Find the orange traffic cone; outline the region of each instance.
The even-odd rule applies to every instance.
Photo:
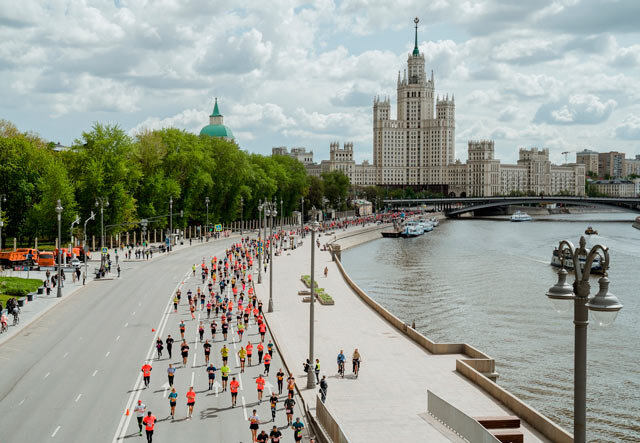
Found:
[[[130,415],[129,409],[127,407],[125,415],[128,416]]]

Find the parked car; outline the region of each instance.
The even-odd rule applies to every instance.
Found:
[[[70,263],[73,268],[77,268],[82,266],[82,262],[77,258],[75,258],[71,260],[71,263]]]

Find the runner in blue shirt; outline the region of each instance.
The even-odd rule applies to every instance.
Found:
[[[176,403],[178,395],[175,389],[176,388],[172,388],[171,392],[168,396],[170,403],[170,414],[172,419],[174,418]]]
[[[298,442],[302,440],[302,429],[304,428],[304,424],[300,421],[299,417],[297,417],[295,422],[292,424],[292,428],[294,431],[294,438],[296,442]]]

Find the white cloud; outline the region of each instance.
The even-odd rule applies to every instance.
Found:
[[[640,140],[640,116],[636,115],[629,115],[624,121],[615,128],[615,136],[620,139],[625,140]]]
[[[569,97],[566,103],[554,103],[541,106],[536,114],[534,121],[541,123],[546,123],[563,125],[584,124],[596,124],[607,120],[617,104],[614,100],[601,101],[597,96],[589,94],[577,94]]]

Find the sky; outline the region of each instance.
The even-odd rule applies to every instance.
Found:
[[[552,162],[563,163],[565,150],[574,162],[576,149],[619,150],[632,157],[640,153],[640,0],[421,0],[320,0],[311,2],[292,0],[246,1],[194,0],[0,0],[0,117],[15,123],[20,130],[36,132],[48,140],[69,145],[96,122],[117,124],[132,135],[146,128],[176,127],[197,133],[207,122],[216,96],[226,124],[232,129],[242,149],[269,155],[273,146],[303,146],[314,151],[316,161],[328,157],[330,141],[353,142],[356,160],[372,160],[372,103],[375,95],[390,95],[395,116],[397,70],[404,70],[414,39],[413,17],[419,17],[419,49],[425,55],[427,72],[434,70],[436,94],[456,94],[456,156],[464,162],[468,139],[495,139],[496,157],[508,163],[517,161],[519,147],[549,147]]]

